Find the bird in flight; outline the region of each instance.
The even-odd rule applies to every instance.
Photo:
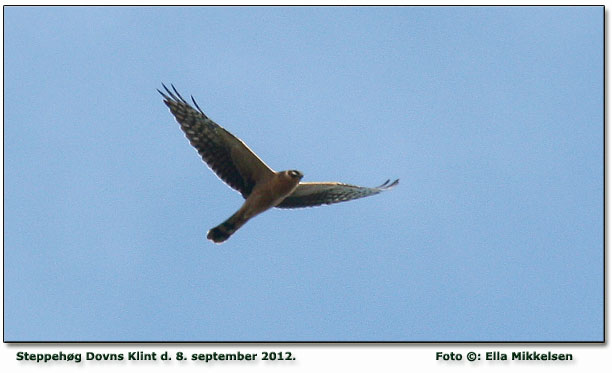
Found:
[[[400,179],[391,182],[389,180],[377,187],[364,187],[337,182],[302,182],[303,174],[296,170],[291,170],[276,172],[267,165],[242,141],[207,117],[200,108],[192,96],[193,107],[181,96],[172,84],[172,91],[162,84],[166,92],[158,91],[193,147],[197,150],[203,160],[216,175],[229,186],[238,191],[245,200],[240,209],[224,222],[208,231],[207,238],[216,243],[222,243],[251,218],[273,207],[282,208],[293,208],[310,207],[341,202],[361,198],[380,193],[397,185]]]

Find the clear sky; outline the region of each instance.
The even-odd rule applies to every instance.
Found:
[[[4,286],[4,340],[89,341],[602,341],[603,335],[603,7],[255,8],[5,7],[4,124],[5,189]],[[358,201],[302,210],[271,210],[253,219],[221,246],[206,240],[206,231],[229,217],[244,201],[203,164],[156,93],[162,82],[174,84],[184,96],[193,95],[211,118],[247,143],[264,161],[276,170],[299,169],[305,174],[304,181],[338,181],[374,187],[390,177],[402,179],[394,190]]]

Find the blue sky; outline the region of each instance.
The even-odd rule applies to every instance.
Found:
[[[601,341],[603,334],[603,7],[243,8],[5,7],[4,124],[4,340],[86,341],[305,341]],[[240,195],[227,187],[201,162],[156,92],[162,82],[174,84],[184,96],[193,95],[211,118],[245,141],[272,169],[301,169],[307,181],[335,180],[374,187],[389,178],[401,178],[399,186],[390,192],[349,203],[302,210],[271,210],[253,219],[221,246],[205,240],[206,231],[229,217],[243,203]]]

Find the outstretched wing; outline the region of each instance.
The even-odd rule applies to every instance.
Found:
[[[365,197],[376,194],[394,187],[399,183],[399,178],[391,183],[389,180],[377,187],[372,188],[358,186],[336,182],[309,182],[299,183],[298,187],[276,207],[281,208],[297,208],[318,206],[324,204],[331,204]]]
[[[193,147],[197,150],[204,161],[215,173],[218,177],[231,187],[240,192],[245,200],[251,192],[255,184],[259,181],[274,176],[274,171],[263,162],[246,144],[210,119],[204,114],[192,97],[193,102],[197,110],[192,107],[177,91],[172,85],[173,92],[162,84],[166,92],[158,91],[164,97],[164,102],[168,107]]]

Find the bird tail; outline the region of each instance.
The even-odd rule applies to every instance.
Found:
[[[248,219],[241,218],[242,214],[240,214],[240,210],[222,223],[208,231],[207,236],[208,239],[216,243],[221,243],[225,241],[236,231],[243,225],[245,224]]]

